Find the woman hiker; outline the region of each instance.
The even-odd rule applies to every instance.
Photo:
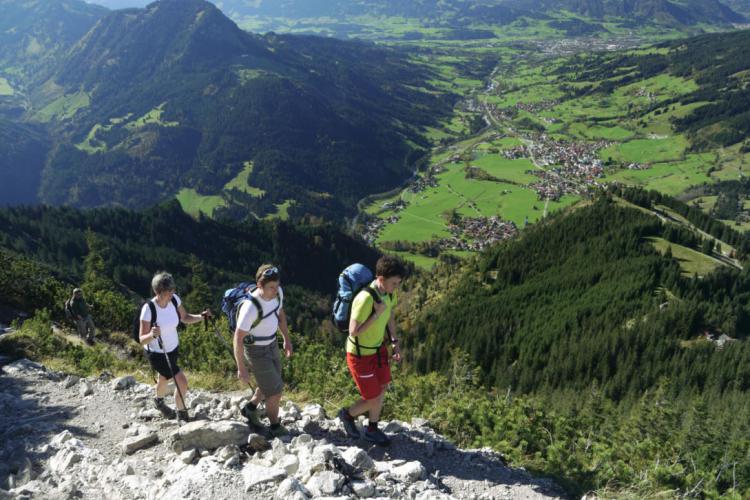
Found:
[[[249,423],[256,427],[262,427],[257,406],[265,399],[265,410],[270,422],[270,432],[275,438],[290,433],[280,422],[278,415],[283,386],[280,355],[276,333],[280,331],[283,337],[283,347],[287,358],[292,355],[293,349],[289,334],[287,320],[283,307],[283,292],[280,286],[280,275],[278,269],[270,264],[263,264],[256,273],[257,289],[252,292],[251,299],[243,301],[238,314],[237,326],[234,336],[234,351],[238,378],[245,383],[250,384],[248,369],[245,364],[246,359],[255,377],[258,386],[249,403],[241,410]]]
[[[179,323],[190,324],[196,323],[207,317],[212,317],[208,308],[199,315],[188,313],[183,306],[180,299],[175,293],[176,285],[171,273],[159,272],[153,277],[151,285],[155,296],[147,301],[142,307],[140,315],[140,342],[146,351],[151,367],[159,374],[154,402],[155,406],[165,418],[172,419],[176,416],[183,421],[190,421],[184,398],[188,390],[187,378],[178,365],[179,336],[177,330]],[[176,387],[174,395],[177,413],[164,402],[169,380],[174,376]]]

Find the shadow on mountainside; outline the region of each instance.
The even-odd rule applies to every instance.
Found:
[[[78,408],[74,405],[49,405],[51,385],[42,383],[53,375],[38,368],[18,369],[19,363],[14,363],[0,368],[0,489],[10,489],[25,476],[27,481],[36,477],[42,470],[37,468],[48,459],[55,451],[46,446],[54,435],[67,430],[79,437],[92,435],[87,430],[67,423],[75,416]],[[12,371],[12,377],[6,371]],[[25,366],[41,366],[35,364]]]

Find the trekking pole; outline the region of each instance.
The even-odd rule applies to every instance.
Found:
[[[174,380],[176,389],[181,400],[186,410],[186,402],[177,382],[173,367],[170,359],[169,358],[168,354],[164,349],[162,340],[160,335],[157,340],[159,347],[163,351],[173,380]],[[179,411],[176,411],[176,419],[179,423]],[[177,406],[176,403],[175,401],[175,406]]]

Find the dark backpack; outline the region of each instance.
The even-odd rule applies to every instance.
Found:
[[[227,289],[224,294],[221,307],[228,320],[230,334],[233,335],[237,327],[237,321],[241,304],[246,300],[250,300],[256,308],[258,312],[258,316],[251,326],[251,330],[257,326],[262,321],[273,314],[278,317],[278,311],[281,306],[281,298],[277,297],[277,307],[267,314],[263,315],[263,309],[257,298],[251,294],[258,288],[256,282],[241,282],[233,288]]]
[[[133,323],[131,336],[135,342],[140,344],[140,315],[143,307],[146,303],[150,307],[151,317],[150,326],[153,327],[157,321],[157,311],[153,299],[149,299],[149,300],[142,302],[136,313]],[[176,298],[173,296],[171,300],[177,314],[178,318],[180,318],[180,313]]]

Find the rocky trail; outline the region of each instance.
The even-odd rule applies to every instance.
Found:
[[[393,441],[390,447],[380,448],[362,439],[356,442],[347,438],[339,421],[328,418],[319,405],[298,406],[290,402],[284,403],[281,415],[292,436],[274,440],[261,431],[251,431],[238,411],[248,398],[248,393],[213,393],[194,391],[188,397],[192,413],[202,419],[178,426],[177,422],[164,420],[152,406],[152,386],[136,383],[132,377],[113,378],[105,374],[97,378],[82,379],[56,372],[25,359],[5,365],[0,374],[0,500],[36,498],[55,499],[238,499],[379,498],[432,499],[471,498],[475,499],[512,498],[530,499],[561,498],[564,492],[549,480],[534,478],[524,470],[507,467],[501,455],[489,450],[460,450],[432,430],[427,422],[416,418],[410,423],[394,421],[381,423]]]

